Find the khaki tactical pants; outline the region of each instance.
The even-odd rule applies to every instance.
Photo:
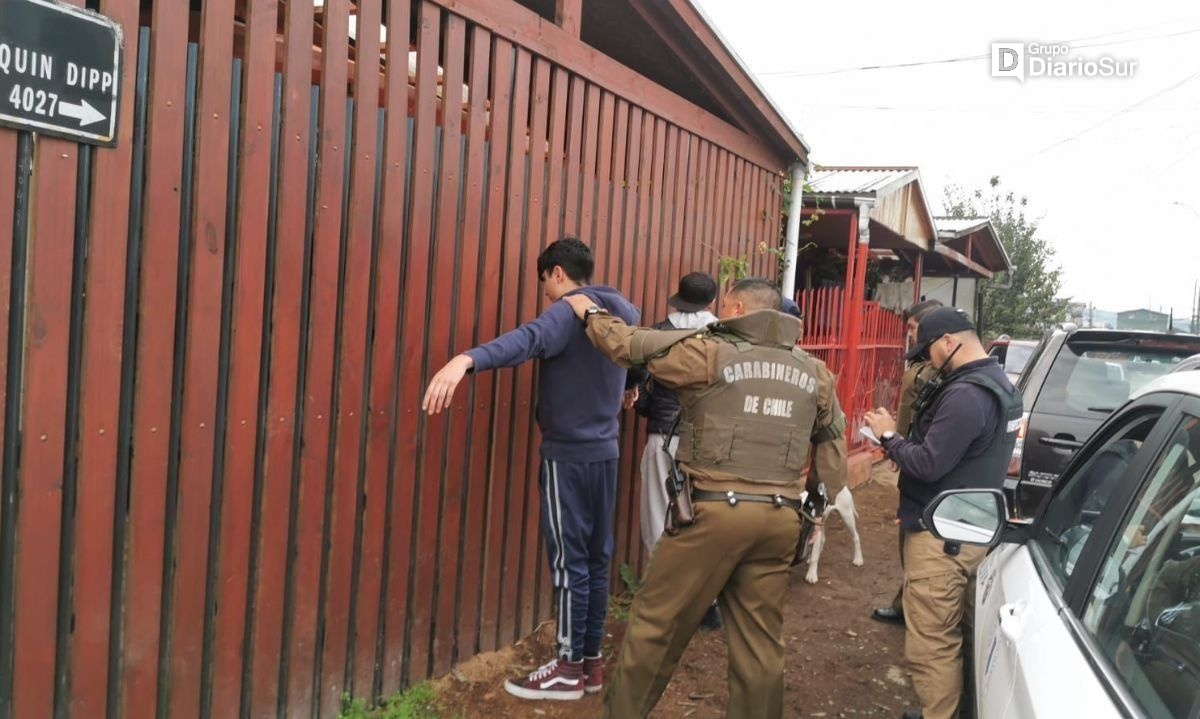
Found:
[[[963,626],[972,627],[972,589],[976,570],[986,554],[986,548],[962,545],[958,556],[946,555],[943,543],[927,532],[906,532],[903,555],[905,574],[903,606],[906,620],[906,637],[905,652],[916,692],[921,702],[924,719],[953,719],[957,714],[963,689]]]
[[[784,647],[782,640],[782,607],[788,584],[789,565],[795,552],[800,520],[795,510],[761,503],[739,502],[735,507],[723,502],[696,502],[696,522],[675,536],[661,536],[633,605],[628,627],[605,700],[604,716],[613,719],[644,717],[652,710],[667,685],[689,641],[714,598],[718,598],[728,640],[730,697],[727,715],[735,719],[783,717]]]

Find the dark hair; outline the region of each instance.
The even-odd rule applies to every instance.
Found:
[[[732,295],[738,295],[744,298],[743,300],[754,309],[768,309],[781,310],[782,296],[780,290],[772,283],[765,279],[759,278],[746,278],[735,283],[728,294]]]
[[[589,247],[574,237],[564,237],[563,239],[553,242],[546,247],[539,256],[537,262],[538,278],[542,279],[556,267],[561,267],[570,279],[578,283],[586,283],[591,281],[594,268],[594,260],[592,252]]]
[[[906,322],[910,319],[914,319],[919,322],[926,314],[934,309],[944,306],[944,303],[936,299],[931,299],[916,303],[908,307],[903,313],[903,318]]]

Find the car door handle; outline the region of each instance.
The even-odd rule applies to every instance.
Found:
[[[1008,641],[1016,643],[1023,633],[1028,614],[1028,605],[1026,601],[1020,600],[1014,603],[1004,605],[999,608],[1000,622],[1000,630]]]
[[[1047,446],[1063,449],[1076,450],[1082,447],[1084,443],[1073,439],[1069,439],[1054,437],[1041,437],[1039,440],[1040,443]]]

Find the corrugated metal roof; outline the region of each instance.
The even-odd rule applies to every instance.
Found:
[[[940,235],[942,232],[958,235],[972,231],[981,228],[989,222],[989,218],[985,217],[965,218],[958,218],[936,217],[935,221],[937,229]]]
[[[906,184],[919,177],[916,167],[836,167],[822,168],[818,167],[806,180],[816,194],[873,195],[877,192]]]

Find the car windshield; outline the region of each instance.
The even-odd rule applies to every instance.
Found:
[[[1007,350],[1006,359],[1004,365],[1005,372],[1013,374],[1020,374],[1024,369],[1029,359],[1033,353],[1035,346],[1031,345],[1022,345],[1010,344]]]
[[[1121,405],[1144,384],[1172,370],[1177,363],[1195,352],[1194,347],[1153,346],[1105,344],[1085,344],[1068,342],[1059,354],[1039,394],[1038,409],[1053,414],[1076,416],[1083,414],[1107,415]]]

